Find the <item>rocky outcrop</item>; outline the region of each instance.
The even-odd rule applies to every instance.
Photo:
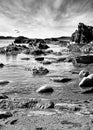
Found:
[[[92,41],[93,39],[93,27],[91,26],[84,25],[83,23],[79,23],[78,28],[72,35],[71,38],[72,41],[77,43],[80,44],[88,43]]]

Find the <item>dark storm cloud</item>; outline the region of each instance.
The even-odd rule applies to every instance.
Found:
[[[92,24],[93,22],[93,17],[92,19],[93,11],[93,0],[0,0],[0,18],[1,16],[0,23],[0,27],[6,26],[12,30],[17,29],[15,28],[20,29],[24,31],[29,31],[27,32],[33,31],[34,34],[36,32],[34,31],[40,30],[41,27],[44,32],[45,28],[47,31],[51,29],[51,34],[54,30],[55,32],[57,31],[63,29],[61,30],[67,31],[67,28],[70,32],[70,29],[77,26],[78,22],[84,22],[87,24]]]

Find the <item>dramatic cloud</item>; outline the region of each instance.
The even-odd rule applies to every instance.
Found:
[[[23,35],[31,37],[55,37],[65,35],[71,35],[71,34],[75,29],[77,26],[79,22],[83,22],[86,24],[93,25],[93,0],[0,0],[0,33],[3,35]]]

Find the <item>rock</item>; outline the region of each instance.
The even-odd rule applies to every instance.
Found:
[[[9,82],[10,81],[0,81],[0,85],[7,85]]]
[[[93,88],[93,74],[92,74],[88,75],[88,76],[83,78],[79,84],[79,87],[83,89]]]
[[[10,124],[13,125],[17,124],[18,120],[19,119],[16,119],[12,121],[11,120]]]
[[[30,58],[21,58],[21,60],[30,60]]]
[[[77,43],[80,44],[88,43],[92,41],[93,39],[93,27],[91,26],[84,25],[83,23],[79,23],[78,28],[78,30],[77,30],[72,34],[71,39],[72,41]]]
[[[50,80],[53,80],[55,82],[65,83],[71,81],[73,79],[69,78],[53,78]]]
[[[74,60],[72,61],[74,65],[74,62],[76,64],[80,63],[85,64],[89,64],[93,63],[93,55],[86,55],[82,56],[78,56],[72,59]]]
[[[58,58],[57,61],[58,62],[64,62],[66,59],[66,57],[60,57],[62,58]]]
[[[0,111],[0,119],[6,119],[13,116],[10,112],[4,111]]]
[[[35,60],[39,61],[43,61],[44,59],[44,57],[36,57]]]
[[[82,70],[82,72],[81,70],[79,74],[80,78],[87,77],[89,74],[89,72],[85,70]]]
[[[80,106],[77,104],[63,103],[58,103],[56,104],[55,105],[55,109],[57,109],[61,111],[65,111],[76,112],[81,110]]]
[[[44,61],[42,62],[44,65],[48,65],[52,63],[51,61]]]
[[[16,38],[15,39],[14,43],[25,43],[26,41],[27,39],[28,41],[28,38],[21,36],[20,36]]]
[[[35,107],[36,107],[36,106],[38,102],[36,99],[32,99],[28,100],[23,100],[25,101],[21,102],[18,104],[18,108],[24,109],[22,108],[30,109],[31,107],[31,109]]]
[[[33,75],[44,75],[50,72],[49,71],[48,69],[43,67],[38,67],[40,68],[35,68],[31,69],[33,70]]]
[[[4,64],[2,63],[0,63],[0,68],[3,68],[4,66]]]
[[[5,94],[0,94],[0,99],[7,99],[9,97],[5,95],[3,95]]]
[[[49,93],[53,93],[53,91],[54,91],[52,87],[50,86],[44,85],[46,86],[43,86],[36,90],[38,91],[35,92],[43,94],[43,93],[47,93],[45,94]]]

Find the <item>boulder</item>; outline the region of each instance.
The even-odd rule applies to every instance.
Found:
[[[80,78],[87,77],[89,74],[89,72],[85,70],[81,70],[79,74]]]
[[[79,84],[79,87],[83,89],[92,88],[93,88],[93,74],[92,74],[88,75],[88,76],[83,78]]]
[[[43,93],[53,93],[53,91],[54,91],[52,87],[50,86],[44,85],[46,86],[43,86],[36,90],[38,91],[35,92],[40,93],[42,94]]]
[[[2,63],[0,63],[0,68],[3,68],[4,66],[4,64]]]
[[[33,70],[33,75],[44,75],[50,72],[49,71],[48,69],[43,67],[38,67],[40,68],[35,68],[31,69]]]

